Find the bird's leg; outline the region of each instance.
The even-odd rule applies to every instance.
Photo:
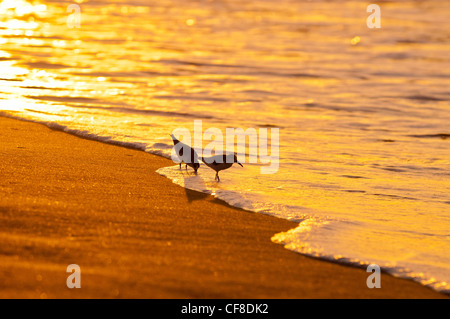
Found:
[[[216,174],[216,178],[219,183],[220,181],[220,177],[219,179],[218,171]]]
[[[181,170],[181,162],[179,165],[179,169]]]
[[[187,171],[187,167],[188,167],[186,163],[185,168]]]

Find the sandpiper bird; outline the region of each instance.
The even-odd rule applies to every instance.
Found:
[[[182,163],[186,164],[186,170],[188,165],[189,166],[193,168],[196,174],[200,165],[198,160],[198,156],[194,149],[193,149],[189,146],[181,142],[177,139],[175,137],[172,133],[171,137],[173,141],[177,155],[181,161],[180,164],[180,168],[181,170],[181,165]]]
[[[243,166],[240,162],[239,163],[235,154],[229,154],[227,155],[218,155],[210,157],[203,157],[201,158],[202,160],[207,166],[216,171],[215,181],[216,180],[220,182],[220,181],[219,174],[218,176],[219,171],[224,170],[229,168],[235,163],[239,164],[242,168]]]

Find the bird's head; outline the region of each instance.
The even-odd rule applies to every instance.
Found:
[[[200,167],[200,163],[195,163],[193,164],[193,168],[195,172],[196,174],[199,167]]]
[[[171,136],[171,137],[173,141],[174,145],[178,144],[180,141],[177,139],[175,137],[172,133]]]

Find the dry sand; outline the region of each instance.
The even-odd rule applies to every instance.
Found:
[[[365,284],[369,274],[363,270],[302,256],[271,242],[270,238],[275,234],[296,227],[294,223],[285,220],[235,209],[211,196],[187,190],[154,172],[160,167],[174,165],[170,160],[142,152],[83,139],[36,124],[0,117],[0,298],[434,298],[447,297],[413,282],[382,274],[381,289],[369,289]],[[66,285],[66,269],[69,264],[78,264],[81,268],[81,289],[69,289]]]

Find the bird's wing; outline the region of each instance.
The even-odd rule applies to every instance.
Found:
[[[199,162],[198,157],[198,155],[195,150],[191,148],[191,157],[194,163],[198,163]]]
[[[202,157],[201,159],[205,164],[210,165],[217,165],[215,157]]]
[[[181,147],[178,153],[181,158],[182,156],[183,161],[186,163],[198,163],[198,155],[193,148],[190,147],[190,146],[180,142]]]

